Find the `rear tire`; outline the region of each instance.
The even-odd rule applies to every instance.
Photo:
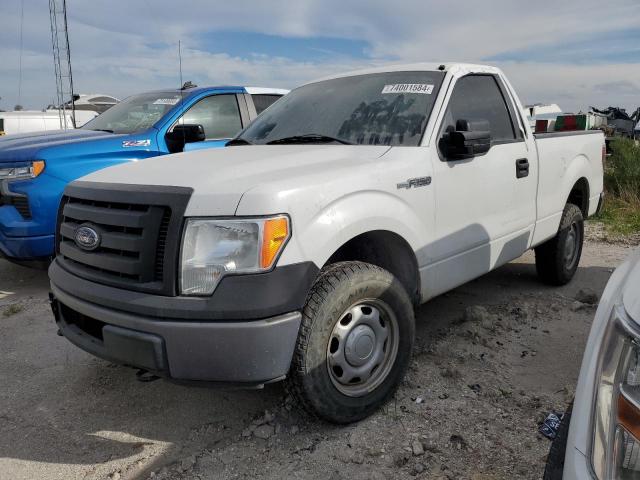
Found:
[[[580,208],[572,204],[567,204],[562,215],[559,230],[555,237],[535,248],[536,267],[539,278],[546,283],[558,286],[565,285],[571,281],[578,267],[582,252],[584,237],[584,220]]]
[[[569,429],[571,418],[573,403],[572,401],[562,419],[555,438],[551,445],[546,464],[544,473],[543,480],[562,480]]]
[[[334,264],[324,268],[312,288],[303,311],[303,317],[287,385],[289,391],[306,411],[327,421],[342,424],[354,422],[369,416],[391,396],[403,377],[410,360],[415,330],[413,305],[405,289],[391,273],[371,264],[351,261]]]

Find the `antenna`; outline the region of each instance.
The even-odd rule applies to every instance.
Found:
[[[181,118],[184,111],[184,92],[183,88],[182,67],[181,45],[181,41],[179,39],[178,44],[179,70],[180,94],[181,98],[180,102],[181,114],[178,121],[182,120],[183,125],[185,121]],[[183,138],[183,151],[184,149],[184,145],[186,145],[186,132],[184,128],[182,128]]]
[[[18,96],[18,100],[17,104],[22,105],[21,97],[22,83],[22,70],[23,48],[23,36],[24,14],[24,0],[22,0],[21,3],[20,28],[20,39],[19,62],[19,73]]]
[[[71,67],[71,59],[67,23],[66,4],[66,0],[49,0],[51,31],[55,75],[56,79],[56,90],[60,121],[60,127],[64,129],[71,128],[75,128],[75,104],[73,83]],[[69,127],[66,112],[68,108],[65,103],[66,97],[70,97],[71,115],[71,124]]]

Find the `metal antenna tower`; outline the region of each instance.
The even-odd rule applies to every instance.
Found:
[[[54,68],[56,80],[57,101],[59,110],[60,124],[61,129],[75,128],[75,104],[68,33],[66,7],[66,0],[49,0],[52,44],[54,61]],[[71,115],[71,121],[69,121],[67,114],[69,111]],[[66,104],[70,99],[70,105]]]

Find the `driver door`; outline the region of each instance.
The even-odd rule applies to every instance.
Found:
[[[177,151],[188,151],[209,148],[222,147],[242,129],[242,122],[239,104],[236,94],[218,94],[205,97],[198,101],[185,112],[182,116],[169,130],[170,133],[177,124],[192,125],[202,125],[205,133],[205,141],[188,143],[182,145],[168,145],[173,154]]]
[[[451,94],[447,108],[440,124],[436,148],[431,149],[434,174],[433,184],[436,202],[435,225],[435,241],[428,248],[427,288],[430,295],[436,295],[462,284],[487,272],[499,265],[518,257],[527,250],[535,219],[535,201],[537,176],[531,172],[525,177],[518,178],[517,163],[529,158],[529,152],[506,92],[499,78],[493,75],[468,75],[458,80]],[[447,129],[455,129],[456,122],[462,119],[470,121],[488,121],[491,135],[491,149],[485,154],[462,160],[446,159],[442,146]]]

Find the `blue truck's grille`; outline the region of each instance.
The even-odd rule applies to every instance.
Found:
[[[167,193],[160,191],[152,195],[147,188],[142,195],[140,191],[122,192],[127,185],[115,187],[113,191],[105,191],[104,187],[97,189],[79,188],[74,185],[66,189],[61,203],[58,222],[57,259],[63,267],[77,275],[93,281],[130,289],[148,291],[169,295],[175,295],[175,274],[183,210],[192,191]],[[99,235],[98,245],[90,250],[77,241],[76,234],[82,226],[88,227]],[[131,200],[125,203],[123,199]]]

